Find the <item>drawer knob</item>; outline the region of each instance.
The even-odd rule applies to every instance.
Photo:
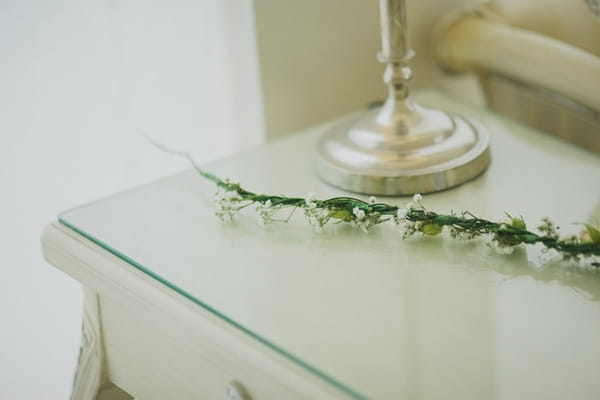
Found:
[[[242,384],[236,381],[229,382],[229,384],[226,391],[228,398],[232,400],[252,400],[250,396]]]

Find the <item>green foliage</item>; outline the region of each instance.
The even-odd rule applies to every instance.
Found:
[[[600,243],[600,231],[596,228],[588,224],[584,224],[586,227],[590,240],[591,243],[598,244]]]
[[[467,211],[460,214],[439,214],[426,209],[422,204],[420,194],[414,195],[412,203],[402,206],[379,203],[372,197],[369,202],[349,197],[337,197],[324,200],[313,199],[312,194],[305,198],[294,198],[253,193],[244,189],[241,185],[202,170],[187,153],[166,148],[147,137],[150,142],[162,151],[186,158],[202,177],[214,183],[218,187],[216,215],[224,221],[229,221],[238,211],[255,204],[260,224],[264,225],[271,222],[286,222],[297,208],[303,209],[305,217],[315,230],[319,231],[332,219],[339,222],[348,223],[366,232],[375,225],[389,221],[394,222],[399,228],[403,239],[420,232],[425,236],[440,235],[447,227],[452,238],[459,240],[468,240],[480,237],[487,237],[491,246],[500,252],[509,254],[515,246],[522,244],[531,245],[538,244],[561,253],[565,259],[582,259],[588,257],[600,257],[600,229],[585,223],[586,231],[579,237],[561,239],[558,232],[560,228],[546,217],[537,228],[539,233],[528,231],[523,218],[517,218],[507,214],[508,222],[495,222],[479,218]],[[275,214],[287,208],[293,211],[286,219],[274,218]],[[594,258],[590,264],[596,267],[600,267],[598,259]]]
[[[420,231],[429,236],[435,236],[441,233],[443,229],[443,227],[435,223],[425,223],[427,224],[423,224],[420,228]]]

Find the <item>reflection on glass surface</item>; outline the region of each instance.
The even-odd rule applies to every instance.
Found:
[[[510,256],[497,255],[480,243],[454,242],[443,237],[400,240],[393,227],[378,227],[367,235],[338,224],[316,236],[298,214],[288,223],[260,229],[252,212],[242,213],[234,224],[222,224],[214,217],[210,198],[215,189],[192,172],[186,172],[61,214],[60,221],[219,316],[284,356],[355,398],[400,399],[475,398],[479,399],[552,398],[598,398],[600,382],[597,378],[600,355],[597,334],[600,330],[600,272],[567,264],[536,248],[520,249]],[[587,221],[597,216],[600,189],[584,177],[600,176],[600,164],[594,156],[517,125],[506,125],[488,115],[486,123],[495,131],[494,164],[485,176],[458,189],[425,197],[425,204],[435,210],[446,210],[457,205],[492,218],[516,209],[529,219],[550,215],[562,221]],[[313,147],[321,131],[317,129],[212,165],[208,168],[219,175],[231,177],[258,191],[303,195],[313,190],[323,198],[338,194],[309,174]],[[454,112],[475,112],[439,95],[422,96],[439,107],[454,107]],[[556,170],[571,170],[573,179],[550,180]],[[536,165],[545,165],[550,178],[540,177]]]

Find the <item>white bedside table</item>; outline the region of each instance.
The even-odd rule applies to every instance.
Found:
[[[448,237],[400,239],[393,226],[379,226],[366,235],[343,225],[333,225],[316,235],[299,213],[288,223],[259,228],[253,211],[242,212],[232,224],[221,223],[213,214],[213,185],[189,171],[65,212],[45,230],[42,241],[46,260],[81,282],[86,292],[82,347],[73,399],[93,399],[98,397],[129,398],[126,392],[140,399],[316,399],[600,399],[600,271],[575,267],[535,248],[522,248],[509,256],[497,255],[480,243],[455,243]],[[417,94],[418,101],[477,118],[492,132],[492,163],[485,175],[454,190],[424,196],[425,205],[435,211],[468,210],[483,217],[502,219],[505,212],[524,216],[531,227],[549,215],[568,232],[581,229],[568,223],[600,220],[600,158],[554,138],[465,105],[434,91]],[[314,144],[325,127],[319,127],[210,165],[205,169],[223,177],[228,177],[257,192],[303,196],[312,191],[321,199],[341,193],[317,180],[312,171]]]

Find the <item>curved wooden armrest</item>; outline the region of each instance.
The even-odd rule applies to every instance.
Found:
[[[600,110],[600,58],[588,52],[563,42],[535,32],[510,26],[501,22],[491,20],[475,15],[454,15],[442,20],[434,32],[434,54],[441,66],[452,71],[465,71],[470,70],[491,71],[534,86],[544,88],[560,94],[594,110]]]

